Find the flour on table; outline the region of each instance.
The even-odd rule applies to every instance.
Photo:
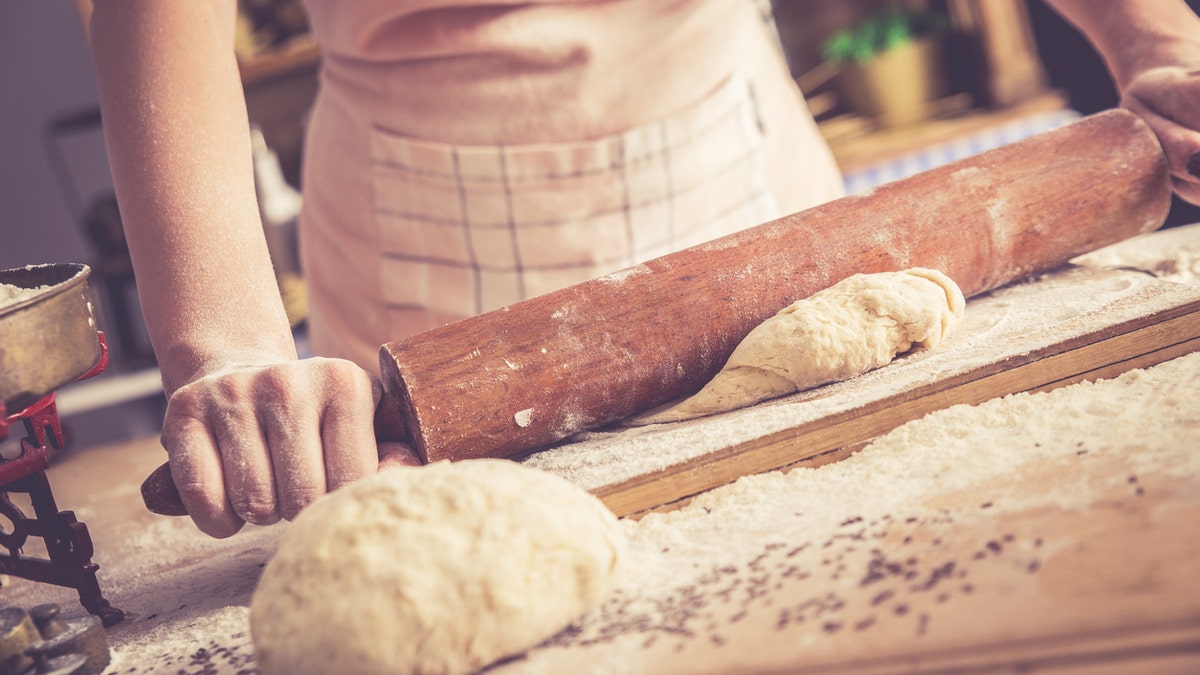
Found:
[[[1012,514],[1048,513],[1041,522],[1053,523],[1054,514],[1089,511],[1106,495],[1118,493],[1137,500],[1143,489],[1153,494],[1200,489],[1200,396],[1200,352],[1110,380],[1080,383],[1045,393],[1010,395],[973,406],[956,405],[898,427],[849,458],[819,467],[753,475],[699,495],[680,509],[622,521],[629,537],[625,573],[601,606],[520,660],[490,672],[500,675],[546,675],[565,671],[608,675],[627,672],[821,672],[821,658],[846,658],[842,638],[866,644],[903,632],[915,638],[941,621],[940,606],[971,596],[970,583],[990,565],[1005,565],[1030,575],[1060,548],[1078,544],[1056,527],[1011,541],[995,528]],[[980,556],[949,559],[940,537],[979,538]],[[687,667],[672,667],[672,655],[698,653],[705,659],[678,657]],[[1052,490],[1029,476],[1056,476]]]
[[[1145,234],[1089,253],[1072,260],[1073,264],[1099,269],[1130,269],[1143,271],[1163,280],[1187,284],[1200,284],[1200,223],[1167,229]]]
[[[748,406],[758,402],[850,378],[882,366],[913,347],[935,348],[963,316],[965,300],[956,283],[938,270],[915,268],[899,272],[855,275],[787,307],[752,330],[735,349],[720,372],[695,395],[666,408],[633,418],[632,426],[679,421]]]
[[[563,479],[504,460],[471,460],[391,469],[326,495],[307,509],[288,527],[276,555],[266,567],[251,604],[250,623],[258,667],[265,673],[467,673],[534,646],[598,604],[607,591],[625,541],[617,520],[598,499]]]

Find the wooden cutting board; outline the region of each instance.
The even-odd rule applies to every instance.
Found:
[[[1161,362],[1200,349],[1200,287],[1163,281],[1143,272],[1070,267],[972,299],[958,329],[935,350],[913,352],[880,369],[850,380],[725,414],[679,423],[593,432],[523,459],[527,464],[565,476],[600,497],[620,517],[659,508],[744,476],[798,464],[814,466],[845,457],[869,440],[908,421],[954,404],[973,404],[1015,392],[1052,389],[1087,379],[1103,378]]]

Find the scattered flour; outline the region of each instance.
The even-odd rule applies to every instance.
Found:
[[[722,672],[720,645],[787,645],[803,661],[845,637],[847,648],[881,639],[868,633],[873,625],[907,623],[907,628],[888,632],[904,640],[925,635],[938,620],[934,607],[958,597],[968,601],[975,572],[986,578],[988,564],[1034,576],[1058,546],[1079,546],[999,524],[1018,513],[1081,514],[1097,509],[1098,498],[1112,504],[1149,495],[1200,493],[1200,351],[1149,368],[1131,371],[1113,379],[1081,383],[1044,393],[1007,395],[975,406],[956,405],[900,426],[842,462],[750,476],[698,496],[680,509],[623,521],[629,538],[627,575],[605,604],[516,664],[498,670],[503,673],[550,673],[565,665],[587,664],[587,673],[618,673],[642,663],[660,667],[674,654],[714,648],[702,668],[692,659],[693,672]],[[963,341],[1007,346],[1010,334],[1031,349],[1043,332],[1061,330],[1057,324],[1079,325],[1095,314],[1110,322],[1122,320],[1125,309],[1176,291],[1133,274],[1114,276],[1085,292],[1112,296],[1089,309],[1079,297],[1080,281],[1094,278],[1082,269],[1040,280],[1077,293],[1050,293],[1034,308],[1023,307],[1025,284],[991,293],[981,323],[963,330]],[[709,443],[700,426],[676,428],[592,435],[583,445],[634,445],[683,457],[680,445]],[[615,453],[585,452],[577,474],[589,479],[604,472]],[[754,418],[733,416],[703,429],[737,436],[769,415]],[[948,559],[940,537],[977,538],[973,556]],[[861,394],[872,386],[869,375],[840,385]],[[937,372],[946,366],[933,359],[911,364],[914,369]],[[1185,249],[1181,242],[1161,249],[1175,253]],[[744,620],[748,615],[767,616],[767,623]],[[1134,267],[1126,255],[1116,267]],[[1147,267],[1164,270],[1147,255]]]
[[[517,425],[522,428],[528,427],[532,422],[534,412],[534,408],[528,408],[521,410],[514,414],[514,420]]]
[[[1143,235],[1087,254],[1071,261],[1075,264],[1101,269],[1133,269],[1146,272],[1164,280],[1188,284],[1200,284],[1200,223],[1169,229]]]
[[[102,589],[113,604],[126,612],[126,620],[107,630],[114,661],[107,672],[128,674],[179,673],[255,673],[252,639],[249,627],[249,603],[262,570],[275,551],[287,525],[268,527],[247,526],[236,537],[216,541],[199,532],[188,518],[155,518],[149,526],[142,526],[129,533],[121,560],[105,560],[109,548],[98,542],[97,551]],[[73,603],[69,600],[62,604],[69,609]]]
[[[950,381],[1002,362],[1009,368],[1038,358],[1039,350],[1051,350],[1065,340],[1090,335],[1127,321],[1137,321],[1155,311],[1163,311],[1200,298],[1200,287],[1166,283],[1139,272],[1114,272],[1075,267],[1045,275],[1034,282],[1015,284],[972,299],[960,326],[937,349],[912,352],[885,366],[854,378],[698,421],[584,433],[555,448],[534,454],[523,460],[526,464],[564,476],[591,491],[682,464],[697,457],[790,430],[836,415],[852,415],[865,404],[899,397],[939,380]]]
[[[932,496],[964,490],[1016,472],[1024,464],[1051,460],[1068,466],[1081,461],[1081,448],[1091,460],[1102,454],[1120,455],[1133,474],[1156,471],[1175,476],[1200,475],[1200,396],[1200,351],[1148,369],[1131,371],[1112,380],[1085,382],[1044,393],[1022,393],[991,400],[977,406],[957,405],[900,426],[847,459],[813,469],[806,468],[749,476],[695,498],[687,507],[673,512],[647,515],[639,521],[625,521],[633,537],[644,540],[665,527],[691,531],[698,539],[718,540],[724,550],[757,536],[718,538],[700,532],[721,519],[726,535],[748,527],[762,535],[786,536],[777,526],[798,513],[794,533],[834,527],[849,517],[878,517],[890,512],[916,510]],[[1020,503],[1010,502],[1012,510],[1048,506],[1066,509],[1088,507],[1091,491],[1079,492],[1068,478],[1055,491],[1023,495]],[[637,569],[671,569],[661,565],[633,565]],[[664,580],[647,578],[649,588]],[[715,563],[725,554],[710,555]]]
[[[286,525],[270,527],[247,526],[235,537],[217,541],[199,532],[189,519],[153,517],[149,522],[125,523],[106,533],[92,531],[101,590],[112,605],[126,612],[124,621],[105,629],[113,660],[105,673],[150,674],[256,673],[249,623],[249,603],[262,569],[275,550]],[[4,606],[31,607],[46,601],[60,604],[64,617],[82,616],[77,594],[71,589],[28,582],[22,579],[3,583]],[[88,525],[96,524],[102,514],[80,511]],[[141,499],[130,493],[130,501]]]
[[[702,495],[680,510],[621,521],[629,542],[623,574],[602,606],[519,660],[488,670],[493,673],[553,673],[580,664],[576,651],[589,648],[585,673],[629,672],[649,650],[715,643],[746,613],[776,612],[782,636],[809,650],[814,616],[832,627],[858,616],[855,612],[887,609],[890,616],[904,603],[918,604],[906,595],[864,608],[843,599],[846,585],[883,588],[885,574],[913,574],[937,593],[950,589],[936,584],[945,559],[917,554],[916,563],[895,557],[886,542],[936,531],[940,523],[979,524],[968,531],[988,532],[987,522],[1007,512],[1041,506],[1071,511],[1086,508],[1098,490],[1137,474],[1151,490],[1153,474],[1173,475],[1197,483],[1200,459],[1200,352],[1110,380],[1076,385],[1041,394],[1017,394],[973,406],[955,406],[902,426],[848,459],[818,468],[751,476]],[[251,528],[228,540],[210,541],[184,519],[160,519],[127,534],[122,559],[108,559],[112,548],[99,543],[102,585],[113,603],[131,613],[129,620],[108,630],[114,653],[113,673],[254,673],[247,609],[258,576],[287,526]],[[1027,470],[1047,463],[1061,468],[1062,481],[1051,491],[1020,487]],[[779,586],[812,593],[808,610],[769,605]],[[1033,565],[1030,542],[1005,543],[1005,555],[1025,555],[1020,564]],[[967,493],[973,510],[946,508],[944,496]],[[72,593],[59,590],[53,599],[71,607]],[[918,611],[901,618],[920,626]],[[838,568],[821,564],[836,553]],[[1125,468],[1118,472],[1101,470],[1115,463]]]
[[[975,406],[954,406],[899,427],[846,460],[816,468],[749,476],[701,495],[681,509],[624,521],[629,539],[627,576],[603,606],[513,666],[512,673],[551,673],[565,652],[599,646],[594,673],[617,672],[657,646],[659,655],[701,644],[720,644],[748,612],[776,616],[775,631],[794,630],[792,641],[802,653],[803,642],[845,631],[863,630],[868,624],[852,625],[856,618],[883,613],[897,621],[912,621],[918,635],[928,629],[929,616],[900,616],[910,608],[969,592],[971,565],[986,557],[1012,556],[1017,567],[1035,574],[1043,541],[982,540],[975,560],[955,561],[910,546],[897,553],[899,541],[925,536],[950,522],[961,532],[987,533],[1007,514],[1046,508],[1068,513],[1092,508],[1097,495],[1116,490],[1141,493],[1138,476],[1146,486],[1166,477],[1190,482],[1192,491],[1200,487],[1200,396],[1200,356],[1199,352],[1144,370],[1132,371],[1112,380],[1074,385],[1046,393],[1010,395]],[[912,581],[857,606],[849,588],[893,589],[887,580]],[[794,607],[772,605],[772,595],[787,587],[812,596]],[[1022,477],[1034,467],[1056,477],[1053,490],[1041,485],[1023,487]]]

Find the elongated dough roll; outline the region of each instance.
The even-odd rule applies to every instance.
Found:
[[[854,275],[803,300],[795,302],[754,328],[735,349],[721,371],[695,395],[662,409],[632,418],[629,422],[633,426],[683,420],[749,406],[760,401],[854,377],[890,362],[898,355],[916,347],[933,349],[954,327],[964,314],[965,298],[956,283],[937,269],[914,268],[898,272]]]

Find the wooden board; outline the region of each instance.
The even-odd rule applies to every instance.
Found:
[[[628,591],[565,633],[492,672],[519,675],[561,672],[729,673],[1039,673],[1056,675],[1200,672],[1200,586],[1193,580],[1200,542],[1200,404],[1200,287],[1163,281],[1137,271],[1070,268],[971,301],[965,326],[942,350],[907,357],[860,379],[715,418],[668,426],[596,434],[558,449],[577,464],[567,474],[614,499],[659,499],[676,485],[727,481],[743,454],[764,465],[804,456],[801,465],[841,459],[863,444],[846,445],[929,410],[1021,390],[1051,390],[1160,363],[1162,369],[1085,389],[1063,389],[1059,398],[1011,398],[1049,413],[1015,418],[996,414],[998,400],[956,412],[961,425],[922,435],[903,452],[873,450],[820,471],[777,472],[701,496],[676,511],[646,515],[630,530],[636,567]],[[647,474],[645,455],[692,441],[701,449]],[[932,439],[967,438],[956,451]]]
[[[913,353],[862,377],[730,413],[681,423],[586,434],[574,441],[526,458],[528,464],[563,475],[602,498],[615,513],[624,516],[660,507],[744,476],[805,462],[817,464],[839,457],[868,440],[930,412],[958,404],[972,404],[1015,392],[1051,389],[1082,380],[1110,376],[1200,350],[1200,287],[1161,281],[1142,272],[1069,267],[1029,283],[1017,284],[969,301],[964,322],[937,350]]]
[[[631,527],[635,582],[622,582],[635,590],[608,603],[574,629],[494,672],[515,675],[567,672],[720,673],[1200,673],[1200,586],[1194,582],[1195,560],[1200,553],[1200,474],[1194,451],[1200,447],[1200,405],[1167,405],[1171,390],[1181,394],[1200,386],[1200,361],[1193,355],[1151,386],[1124,385],[1088,399],[1075,391],[1044,405],[1063,417],[1095,418],[1085,408],[1120,409],[1127,418],[1154,419],[1155,433],[1110,442],[1109,435],[1072,435],[1072,423],[1019,429],[997,424],[989,434],[961,428],[967,451],[926,446],[915,459],[893,452],[860,455],[859,471],[845,471],[845,463],[817,471],[767,475],[743,488],[705,496],[684,510],[648,516]],[[945,449],[958,463],[989,450],[981,445],[1010,433],[1028,443],[997,443],[989,460],[965,469],[968,481],[947,480],[948,467],[932,460]],[[876,497],[878,490],[894,490],[899,497]],[[1032,439],[1056,449],[1036,451]]]

